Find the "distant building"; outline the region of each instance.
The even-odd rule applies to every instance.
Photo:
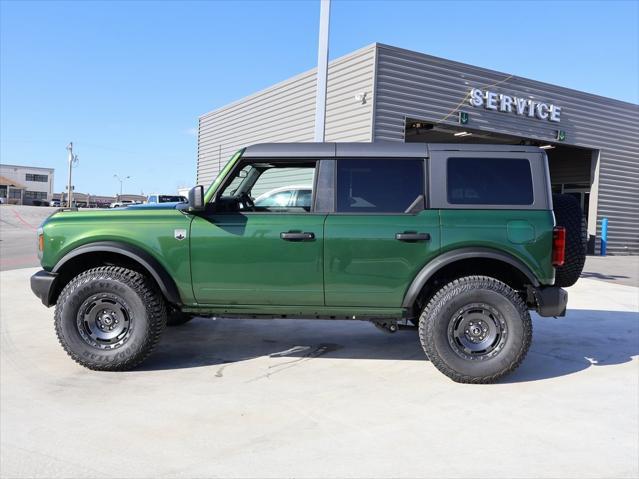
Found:
[[[74,192],[73,197],[73,202],[76,207],[107,207],[116,200],[114,196],[95,195],[78,192]],[[52,200],[60,201],[61,205],[66,206],[66,192],[64,193],[54,193],[52,196]]]
[[[48,168],[25,166],[2,164],[0,167],[0,195],[5,203],[31,205],[37,205],[43,202],[49,202],[53,197],[54,169]]]

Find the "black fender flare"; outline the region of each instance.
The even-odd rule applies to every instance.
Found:
[[[426,264],[416,276],[405,294],[402,306],[404,308],[410,308],[414,303],[423,287],[435,273],[445,266],[458,261],[467,259],[480,258],[492,259],[501,261],[515,268],[523,274],[530,282],[533,286],[538,287],[539,282],[530,268],[521,261],[509,254],[488,248],[480,247],[471,247],[452,250],[438,256]]]
[[[139,247],[126,243],[114,241],[99,241],[80,246],[70,251],[61,258],[56,264],[51,272],[57,274],[61,271],[66,263],[79,256],[90,253],[106,252],[119,254],[127,257],[135,261],[145,268],[158,285],[162,293],[169,302],[176,305],[181,304],[181,299],[175,282],[158,260],[149,253]]]

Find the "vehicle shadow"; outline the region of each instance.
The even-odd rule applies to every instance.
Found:
[[[605,280],[610,280],[615,281],[619,279],[629,279],[629,276],[621,275],[606,274],[595,272],[583,271],[580,276],[582,278],[596,279]]]
[[[182,326],[167,329],[157,349],[138,370],[164,370],[201,367],[226,364],[263,357],[320,358],[426,361],[415,330],[402,330],[393,334],[381,332],[370,323],[361,321],[315,320],[284,320],[216,319],[197,318]],[[529,354],[517,371],[503,379],[501,383],[511,383],[541,380],[572,374],[588,368],[626,363],[639,354],[639,313],[595,310],[570,310],[565,318],[541,318],[534,315],[534,338]]]

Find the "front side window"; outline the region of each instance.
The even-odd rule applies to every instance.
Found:
[[[340,159],[337,164],[337,198],[336,211],[354,213],[408,213],[424,209],[424,185],[423,160],[417,159]]]
[[[534,200],[531,168],[528,160],[519,158],[458,158],[450,157],[447,162],[447,198],[449,204],[468,205],[531,205]]]
[[[312,192],[316,165],[316,161],[289,161],[283,162],[267,161],[248,164],[236,170],[219,196],[219,203],[225,205],[225,209],[261,212],[294,212],[299,213],[310,212]]]

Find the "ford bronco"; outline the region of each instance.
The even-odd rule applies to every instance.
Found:
[[[180,325],[195,316],[368,320],[389,333],[401,328],[415,328],[427,357],[435,367],[457,382],[491,383],[515,369],[525,357],[532,338],[531,309],[541,316],[564,316],[568,297],[564,288],[577,282],[585,259],[584,221],[579,207],[570,196],[552,196],[546,153],[536,147],[504,145],[365,143],[256,144],[236,152],[207,190],[198,185],[190,191],[188,202],[133,206],[114,211],[58,210],[38,230],[38,249],[43,269],[30,278],[32,290],[46,306],[55,305],[54,324],[61,345],[77,363],[94,370],[126,370],[136,367],[151,353],[166,325]],[[297,184],[310,185],[310,201],[255,201],[260,195]]]

